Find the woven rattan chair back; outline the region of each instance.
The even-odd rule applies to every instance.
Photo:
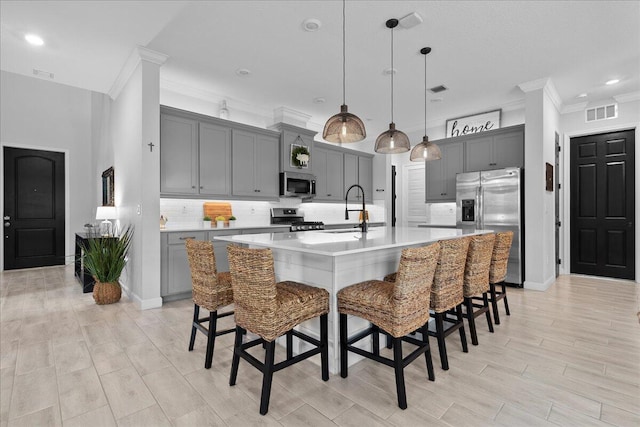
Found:
[[[214,311],[233,302],[233,295],[230,283],[218,281],[215,256],[212,242],[208,241],[201,241],[189,239],[185,242],[191,274],[192,284],[192,293],[194,303],[211,311]]]
[[[468,251],[466,261],[464,277],[464,297],[471,297],[475,295],[481,294],[489,290],[489,273],[495,239],[495,233],[488,234],[471,237]]]
[[[492,255],[491,263],[489,273],[489,279],[490,283],[495,284],[504,281],[506,277],[508,261],[514,233],[511,230],[506,232],[502,232],[496,233],[496,237]]]
[[[393,292],[394,313],[396,317],[404,319],[402,323],[406,325],[406,330],[398,335],[403,336],[425,324],[429,318],[430,294],[437,262],[440,257],[440,244],[436,242],[428,246],[415,248],[405,248],[402,252]],[[411,324],[407,324],[408,318],[414,319]]]
[[[235,313],[236,324],[241,327],[261,336],[271,336],[273,327],[277,314],[277,292],[274,269],[273,257],[271,249],[252,249],[229,245],[228,249],[229,263],[232,279],[232,285],[234,293]]]
[[[464,299],[463,294],[464,273],[467,253],[470,241],[468,237],[440,241],[441,249],[441,253],[435,273],[431,293],[431,299],[430,303],[431,309],[437,312],[444,312],[462,303]]]

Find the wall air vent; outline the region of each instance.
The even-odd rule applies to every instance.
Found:
[[[443,85],[438,85],[440,86],[436,86],[429,89],[432,93],[439,93],[448,90],[448,88]]]
[[[586,122],[590,122],[595,121],[617,118],[618,114],[618,107],[616,103],[612,104],[606,105],[590,108],[585,110],[586,116]]]

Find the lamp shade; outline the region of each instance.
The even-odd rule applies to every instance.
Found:
[[[362,120],[355,115],[348,112],[348,106],[343,104],[339,113],[329,118],[324,127],[323,134],[323,139],[330,142],[339,143],[348,143],[362,141],[366,136],[366,131]]]
[[[396,130],[395,123],[391,122],[389,126],[389,129],[378,136],[375,145],[375,152],[386,154],[393,154],[406,152],[410,150],[410,142],[408,137],[403,131]]]
[[[96,219],[100,219],[104,220],[113,219],[117,218],[117,212],[116,207],[112,206],[98,206],[97,209],[96,215]]]
[[[440,148],[435,144],[429,141],[427,136],[425,135],[420,143],[416,144],[411,151],[410,160],[416,162],[425,161],[438,160],[442,157]]]

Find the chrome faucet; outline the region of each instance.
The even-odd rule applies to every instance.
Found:
[[[364,234],[367,232],[366,214],[365,207],[365,195],[364,190],[359,184],[355,184],[350,186],[346,193],[345,198],[345,220],[349,220],[349,211],[357,211],[362,212],[362,222],[359,226]],[[362,193],[362,209],[348,209],[348,197],[350,190],[355,187],[359,188]]]

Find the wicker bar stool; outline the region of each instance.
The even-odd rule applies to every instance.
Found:
[[[497,301],[503,299],[507,316],[510,315],[505,285],[504,281],[506,277],[509,255],[513,239],[513,231],[496,233],[496,240],[494,246],[489,274],[490,292],[489,300],[491,303],[494,316],[494,321],[496,325],[500,324]],[[496,285],[501,285],[501,291],[496,291]]]
[[[217,319],[233,315],[233,311],[218,314],[218,309],[233,303],[233,294],[231,284],[231,277],[229,272],[217,273],[213,244],[208,241],[199,241],[192,239],[187,239],[185,243],[191,273],[192,285],[192,296],[194,303],[194,309],[191,336],[189,346],[189,351],[193,350],[197,330],[207,335],[207,346],[205,362],[205,369],[211,368],[216,336],[232,333],[235,329],[229,329],[217,331]],[[209,311],[209,316],[200,318],[199,313],[201,306]],[[208,322],[208,328],[202,325]]]
[[[489,272],[495,238],[495,234],[494,233],[476,236],[471,238],[465,266],[463,294],[466,311],[464,314],[468,321],[472,344],[478,346],[478,341],[475,320],[475,318],[483,314],[486,315],[489,331],[494,332],[488,301],[489,281]],[[474,303],[474,300],[481,300],[483,303]]]
[[[395,284],[378,280],[365,281],[342,289],[337,294],[338,308],[340,315],[340,342],[341,376],[346,379],[348,372],[348,350],[355,353],[394,368],[398,402],[400,409],[407,409],[407,404],[404,377],[404,368],[424,352],[428,371],[428,377],[432,382],[435,378],[426,328],[429,317],[429,309],[430,291],[441,246],[437,243],[424,247],[403,249]],[[351,338],[347,337],[347,315],[354,315],[371,322],[371,326]],[[393,337],[393,359],[381,356],[379,350],[379,334],[382,330]],[[354,344],[370,335],[372,336],[372,352],[358,348]],[[404,358],[402,354],[402,341],[417,345],[416,349]],[[417,329],[423,331],[422,340],[406,336]]]
[[[276,283],[275,278],[273,257],[271,249],[252,249],[229,245],[228,251],[235,307],[236,332],[230,380],[230,386],[235,385],[241,357],[263,373],[260,414],[265,415],[268,410],[273,373],[298,362],[320,353],[322,378],[325,382],[329,379],[328,360],[328,328],[329,294],[326,290],[290,281]],[[320,316],[320,341],[293,329],[297,324]],[[286,334],[287,354],[286,360],[274,364],[276,338]],[[292,343],[294,336],[314,345],[316,347],[293,357]],[[265,363],[261,362],[246,350],[261,344],[266,348]],[[260,338],[244,343],[242,338],[247,330]]]
[[[437,338],[442,369],[449,370],[445,339],[449,335],[457,330],[459,331],[463,352],[468,353],[468,349],[464,327],[462,310],[463,296],[464,272],[466,261],[466,257],[470,241],[468,237],[440,241],[441,253],[435,273],[431,291],[430,308],[434,311],[435,331],[429,329],[428,334]],[[385,276],[385,281],[395,281],[398,273],[393,273]],[[449,325],[445,330],[444,326],[445,322]],[[386,346],[390,347],[389,341]]]

